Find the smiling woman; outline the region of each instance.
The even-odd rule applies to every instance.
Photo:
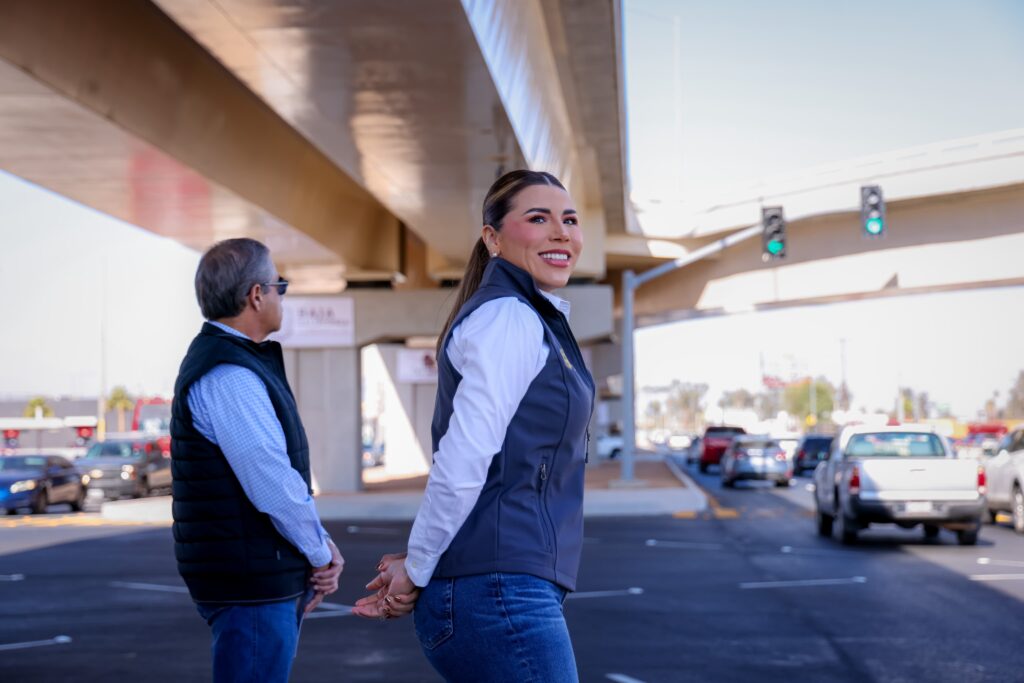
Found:
[[[582,542],[582,500],[588,424],[593,407],[594,384],[568,323],[569,303],[551,292],[567,284],[582,249],[581,233],[572,199],[554,175],[526,170],[510,172],[496,181],[485,198],[481,234],[467,268],[455,308],[438,343],[438,387],[432,431],[433,461],[424,498],[409,538],[407,555],[385,555],[368,589],[378,591],[358,602],[354,613],[368,617],[414,615],[416,633],[428,659],[446,681],[520,680],[524,669],[533,672],[532,679],[558,683],[578,680],[573,651],[560,605],[569,591],[575,590]]]

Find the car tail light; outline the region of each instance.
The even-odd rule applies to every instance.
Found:
[[[853,466],[851,472],[849,482],[849,493],[852,495],[858,495],[860,491],[861,481],[860,482],[859,470],[857,466]]]
[[[744,450],[736,450],[735,453],[735,457],[738,459],[746,458],[749,454]]]
[[[980,466],[979,465],[977,475],[977,487],[979,495],[985,495],[987,491],[987,482],[986,473],[984,467]]]
[[[776,460],[781,462],[786,460],[786,457],[785,452],[778,452],[774,455]]]

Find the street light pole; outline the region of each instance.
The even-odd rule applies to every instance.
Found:
[[[623,312],[622,335],[622,356],[623,378],[622,401],[623,423],[623,439],[621,473],[621,483],[629,485],[634,483],[635,435],[635,385],[634,333],[635,327],[634,312],[635,290],[645,283],[722,251],[736,244],[761,234],[763,230],[762,224],[758,223],[703,246],[685,256],[637,275],[631,269],[623,272],[622,289]]]

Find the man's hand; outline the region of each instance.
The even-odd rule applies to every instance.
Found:
[[[337,547],[332,541],[328,540],[328,545],[331,551],[332,559],[328,564],[314,569],[310,581],[317,593],[317,605],[324,596],[329,595],[337,591],[339,578],[344,566],[344,560]]]
[[[366,587],[372,594],[358,600],[353,609],[353,614],[364,617],[381,619],[398,618],[410,614],[413,610],[420,591],[409,578],[405,570],[405,554],[384,555],[378,566],[379,573]]]

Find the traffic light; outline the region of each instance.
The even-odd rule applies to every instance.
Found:
[[[786,254],[786,246],[785,223],[782,207],[762,207],[763,245],[762,260],[766,261],[784,258]]]
[[[876,238],[884,236],[886,227],[885,222],[885,203],[880,186],[876,185],[861,186],[861,215],[864,234],[869,237]]]
[[[87,444],[89,440],[93,437],[94,429],[88,426],[81,426],[76,428],[76,432],[77,436],[76,441],[76,445],[83,446]]]
[[[7,448],[15,448],[18,446],[19,430],[15,429],[4,429],[3,434],[4,442]]]

